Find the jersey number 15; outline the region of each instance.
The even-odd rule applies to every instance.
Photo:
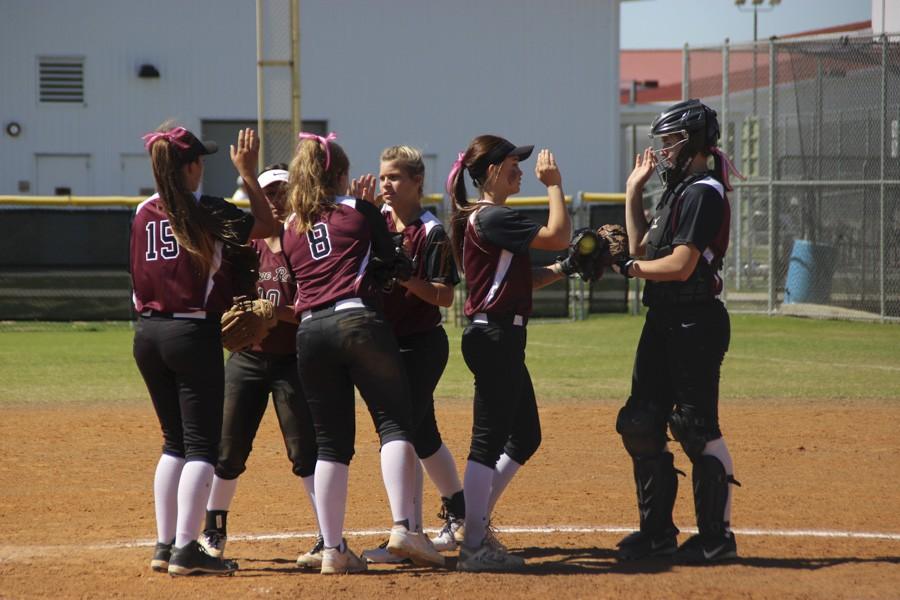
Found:
[[[147,238],[147,251],[145,257],[146,261],[154,261],[161,257],[164,260],[170,260],[176,258],[179,253],[179,247],[168,220],[149,221],[146,226]]]

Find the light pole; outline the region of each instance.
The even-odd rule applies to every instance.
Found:
[[[747,6],[747,0],[734,0],[736,7],[742,12],[753,12],[753,96],[752,113],[755,117],[757,113],[757,52],[758,30],[758,12],[771,12],[782,0],[768,0],[768,7],[761,7],[766,0],[750,0],[750,6]]]

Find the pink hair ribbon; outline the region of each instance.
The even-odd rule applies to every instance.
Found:
[[[452,191],[457,174],[464,168],[464,158],[465,154],[459,151],[457,159],[454,163],[446,182],[446,189],[448,194],[452,194]]]
[[[328,133],[327,136],[318,136],[320,135],[304,132],[300,132],[298,136],[300,140],[307,139],[312,139],[316,140],[324,146],[326,157],[324,168],[326,172],[330,166],[331,155],[330,150],[330,142],[337,140],[337,135],[333,132]]]
[[[710,148],[711,152],[718,156],[723,167],[723,177],[726,190],[730,191],[733,189],[730,183],[729,172],[733,173],[733,174],[743,181],[747,178],[739,172],[729,157],[717,147],[714,146]]]
[[[182,139],[188,132],[184,127],[177,127],[168,131],[158,132],[152,132],[145,134],[142,138],[145,144],[145,149],[149,150],[157,140],[164,139],[182,149],[188,149],[191,145]]]

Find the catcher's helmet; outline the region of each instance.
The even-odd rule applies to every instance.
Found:
[[[659,138],[667,135],[682,134],[684,138],[684,148],[680,151],[674,164],[662,155],[657,154],[657,170],[664,184],[669,185],[678,183],[683,177],[688,163],[696,153],[717,145],[720,135],[717,113],[697,99],[691,99],[671,106],[661,113],[653,120],[649,134],[651,138]]]

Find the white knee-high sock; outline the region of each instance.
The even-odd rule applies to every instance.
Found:
[[[728,476],[734,476],[734,470],[733,461],[723,437],[717,439],[707,442],[702,454],[714,456],[721,462]],[[724,520],[730,524],[731,516],[733,485],[728,483],[728,492],[724,515]]]
[[[423,504],[424,498],[424,470],[420,460],[416,459],[414,466],[415,471],[414,486],[414,510],[415,524],[411,523],[410,527],[416,531],[421,532],[424,526]]]
[[[314,474],[306,477],[300,478],[310,503],[317,525],[317,531],[322,532],[319,523],[316,504],[316,500],[314,482],[315,478]]]
[[[450,498],[462,489],[462,484],[460,481],[455,462],[453,457],[446,445],[442,444],[438,451],[426,458],[421,460],[430,478],[437,488],[442,498]]]
[[[494,470],[490,500],[488,510],[488,518],[492,514],[495,506],[505,490],[522,465],[513,460],[504,452],[500,457]]]
[[[214,468],[211,463],[195,460],[186,462],[183,468],[178,488],[178,509],[175,546],[180,548],[197,538],[201,530],[204,520],[206,507],[214,474]]]
[[[494,474],[494,469],[470,460],[467,464],[464,479],[464,494],[466,510],[465,545],[470,548],[478,548],[484,540],[488,519],[488,508]]]
[[[386,489],[394,523],[407,522],[410,530],[414,530],[415,512],[414,504],[415,488],[415,464],[418,460],[411,442],[396,440],[384,444],[381,449],[381,466],[384,483]]]
[[[317,461],[315,473],[315,492],[316,511],[319,521],[319,525],[326,547],[335,548],[341,546],[344,519],[348,490],[349,466],[341,463],[321,459]]]
[[[154,479],[154,494],[156,522],[159,542],[168,544],[172,542],[175,537],[177,515],[178,511],[178,490],[181,473],[185,463],[185,459],[163,454],[158,461]]]
[[[238,479],[226,480],[214,475],[212,486],[207,504],[207,511],[229,511],[237,488]]]

